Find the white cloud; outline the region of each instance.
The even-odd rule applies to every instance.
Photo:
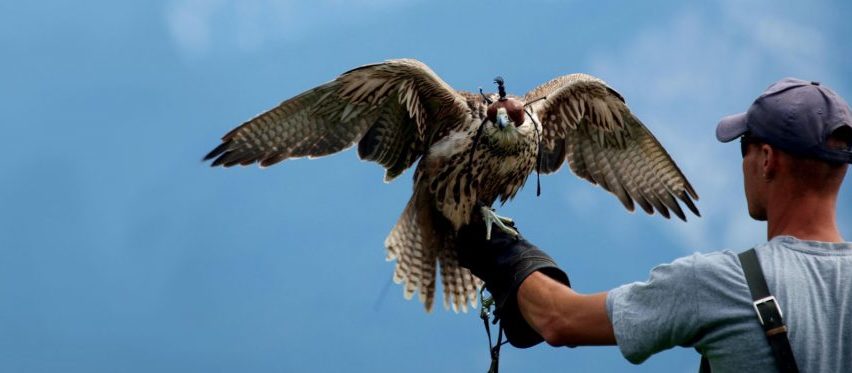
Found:
[[[719,3],[725,19],[735,34],[745,38],[744,48],[756,49],[761,54],[763,65],[789,75],[797,75],[803,78],[823,79],[836,82],[839,74],[828,67],[830,56],[824,22],[828,15],[834,11],[832,6],[823,1],[815,1],[785,6],[780,6],[773,0],[756,0],[748,1],[724,0]]]
[[[166,7],[165,16],[168,28],[180,52],[190,56],[203,56],[215,47],[249,51],[258,49],[270,42],[300,40],[310,33],[326,27],[334,27],[339,33],[340,27],[366,22],[373,18],[415,3],[418,0],[356,0],[352,1],[332,0],[294,1],[254,0],[246,1],[224,0],[171,0]]]
[[[592,55],[589,63],[592,73],[605,79],[625,96],[632,109],[658,137],[702,196],[699,205],[704,218],[693,219],[687,224],[666,225],[660,228],[673,235],[687,251],[727,248],[739,249],[766,239],[764,224],[751,221],[747,215],[741,181],[739,155],[735,145],[717,143],[713,134],[719,117],[746,109],[754,97],[771,82],[782,77],[775,74],[793,75],[803,73],[829,78],[834,75],[825,53],[826,40],[819,31],[778,14],[743,12],[740,2],[722,2],[721,19],[711,24],[696,10],[685,9],[680,15],[647,29],[637,31],[634,38],[620,48],[609,47]]]
[[[225,1],[217,0],[181,0],[172,3],[167,13],[167,22],[170,31],[177,44],[183,49],[190,53],[195,54],[206,51],[210,47],[211,39],[210,20],[212,16],[222,5]]]

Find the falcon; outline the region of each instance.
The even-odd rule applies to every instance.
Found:
[[[671,213],[685,221],[686,216],[678,201],[699,217],[695,203],[699,196],[663,147],[626,105],[623,97],[600,79],[584,74],[565,75],[547,82],[520,97],[506,95],[503,79],[497,77],[498,94],[486,94],[454,90],[423,63],[410,59],[398,59],[354,68],[331,81],[304,92],[259,115],[228,132],[217,147],[204,157],[213,167],[258,164],[263,168],[291,158],[312,158],[334,154],[357,144],[359,158],[376,162],[386,169],[384,180],[388,183],[417,162],[414,174],[413,194],[385,242],[388,260],[396,260],[393,281],[403,284],[405,298],[410,300],[416,291],[428,312],[434,303],[437,269],[442,282],[444,307],[466,311],[468,303],[475,307],[480,280],[458,264],[454,239],[457,229],[470,222],[473,215],[481,213],[490,231],[492,224],[514,234],[514,230],[489,207],[499,199],[502,204],[514,197],[534,170],[539,174],[554,173],[566,162],[576,175],[615,195],[630,212],[636,205],[649,214],[656,212],[669,219]]]

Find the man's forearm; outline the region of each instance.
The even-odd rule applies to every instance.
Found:
[[[522,283],[517,294],[519,308],[526,321],[550,344],[556,346],[571,345],[612,345],[616,343],[611,323],[606,312],[606,293],[583,295],[539,272],[535,272]]]

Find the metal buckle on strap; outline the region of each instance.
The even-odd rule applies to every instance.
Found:
[[[762,304],[772,302],[772,304],[777,311],[779,316],[783,317],[782,311],[775,297],[771,295],[767,297],[762,298],[753,302],[753,307],[758,316],[761,325],[765,325],[762,315],[758,307]]]

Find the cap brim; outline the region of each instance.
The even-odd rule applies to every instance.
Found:
[[[718,141],[725,143],[729,142],[741,136],[747,132],[746,113],[739,113],[722,118],[718,124],[716,130],[716,136]]]

